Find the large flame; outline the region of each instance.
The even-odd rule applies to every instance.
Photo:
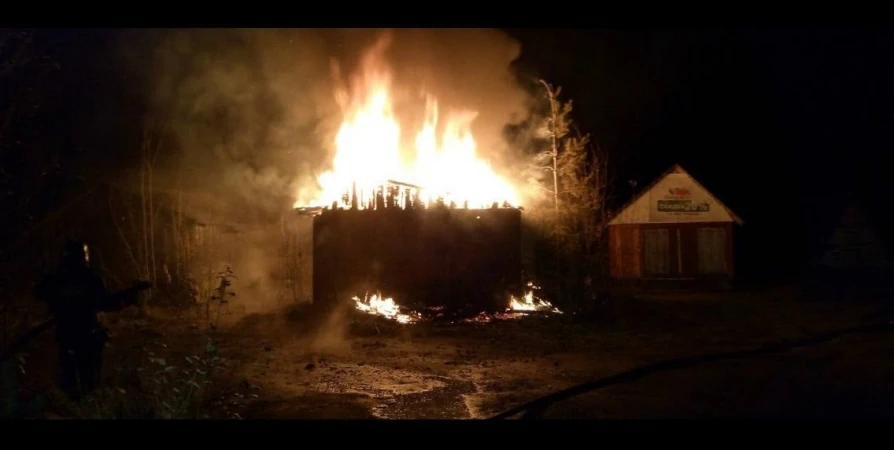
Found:
[[[401,152],[402,130],[392,108],[391,77],[387,67],[376,57],[377,53],[371,53],[365,60],[359,76],[355,79],[350,93],[340,91],[337,95],[345,116],[335,138],[335,152],[331,169],[318,176],[319,194],[311,200],[299,199],[294,207],[328,207],[335,203],[343,207],[351,206],[351,197],[357,198],[356,207],[363,210],[373,204],[377,192],[396,180],[407,188],[400,195],[401,202],[409,195],[416,197],[427,207],[440,200],[446,205],[454,204],[458,207],[485,208],[494,204],[518,206],[518,195],[512,185],[494,172],[489,164],[477,154],[477,145],[471,131],[471,125],[478,114],[474,112],[461,112],[447,115],[442,124],[437,100],[431,96],[426,96],[426,116],[423,124],[415,135],[415,151]],[[408,161],[402,158],[403,154],[415,155]],[[437,132],[440,124],[443,130],[439,140]]]

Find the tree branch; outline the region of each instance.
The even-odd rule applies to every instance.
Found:
[[[137,274],[142,276],[140,269],[135,253],[128,240],[125,235],[124,231],[119,222],[112,203],[112,194],[113,188],[110,188],[108,201],[110,214],[114,222],[120,238],[125,247]]]

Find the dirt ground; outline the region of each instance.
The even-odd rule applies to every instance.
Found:
[[[212,342],[226,364],[211,377],[203,397],[203,417],[302,419],[452,419],[485,418],[558,390],[665,359],[752,348],[770,342],[803,337],[811,333],[887,319],[870,314],[884,308],[879,302],[811,302],[798,298],[795,288],[745,292],[659,295],[617,301],[609,320],[582,320],[571,315],[531,317],[486,323],[434,324],[402,324],[377,322],[366,316],[336,316],[315,327],[302,311],[249,316],[210,335],[181,321],[116,319],[108,322],[114,334],[106,363],[107,378],[150,357],[182,362]],[[849,336],[813,347],[653,374],[634,382],[587,393],[549,407],[546,418],[636,418],[789,417],[793,418],[870,417],[894,418],[894,332]],[[49,384],[52,338],[37,341],[28,362],[32,386]]]

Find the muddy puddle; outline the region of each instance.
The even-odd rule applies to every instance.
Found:
[[[465,400],[465,396],[476,391],[475,385],[469,382],[445,378],[439,378],[440,386],[428,391],[394,396],[373,408],[372,412],[375,417],[385,419],[464,419],[473,418]]]
[[[385,419],[458,419],[471,417],[464,396],[476,391],[474,383],[412,371],[367,365],[329,363],[327,367],[334,376],[327,376],[309,386],[314,392],[330,395],[334,394],[361,395],[368,398],[367,404],[372,403],[371,413],[373,417]]]

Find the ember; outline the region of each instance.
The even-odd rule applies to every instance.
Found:
[[[463,320],[464,323],[490,323],[496,320],[502,320],[502,321],[518,319],[528,316],[527,312],[516,312],[509,310],[506,312],[501,312],[490,314],[483,312],[474,317],[468,318]]]
[[[392,298],[385,298],[379,294],[375,294],[368,298],[363,300],[356,296],[351,299],[355,301],[356,309],[367,313],[373,315],[381,316],[390,319],[394,320],[400,323],[412,323],[418,321],[421,317],[420,313],[412,312],[408,314],[400,312],[401,307],[395,303]]]
[[[375,210],[388,208],[417,209],[441,205],[455,208],[478,209],[518,205],[518,194],[508,182],[493,171],[489,163],[476,154],[476,142],[471,133],[471,125],[478,113],[471,111],[457,111],[442,115],[437,101],[431,96],[425,97],[425,121],[415,135],[415,152],[405,152],[401,145],[403,131],[392,107],[391,74],[381,59],[381,45],[365,57],[359,75],[354,78],[350,91],[340,91],[336,94],[345,117],[335,138],[335,153],[330,170],[318,176],[319,193],[313,198],[300,198],[295,203],[296,208],[310,208]],[[407,153],[416,155],[408,161],[401,157]],[[444,130],[439,137],[435,131],[440,129]]]

